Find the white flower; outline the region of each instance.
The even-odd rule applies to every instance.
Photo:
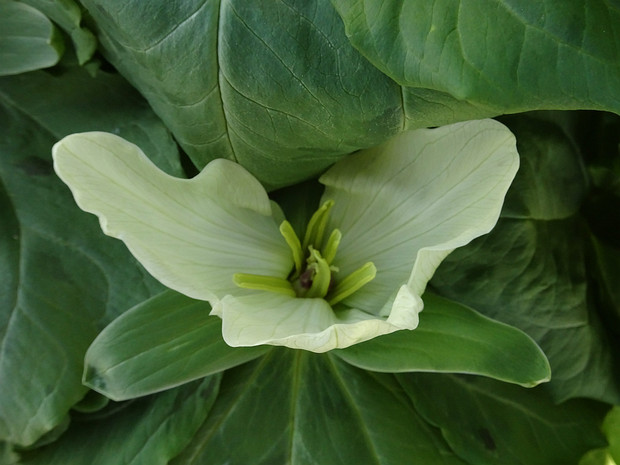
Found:
[[[96,132],[70,135],[56,144],[53,151],[56,172],[71,190],[81,209],[98,215],[104,233],[122,240],[151,274],[167,286],[194,298],[210,301],[212,313],[223,319],[223,338],[230,346],[279,345],[319,352],[342,348],[394,331],[417,328],[425,286],[442,260],[454,249],[491,230],[499,216],[504,196],[517,170],[518,158],[513,135],[502,125],[490,119],[456,124],[436,129],[405,132],[378,147],[350,155],[329,169],[319,180],[326,186],[320,208],[311,220],[306,236],[298,238],[258,181],[241,166],[226,160],[214,160],[193,180],[173,178],[156,168],[138,147],[114,135]]]

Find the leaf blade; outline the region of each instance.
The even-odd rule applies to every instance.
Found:
[[[138,0],[115,4],[100,0],[83,1],[99,27],[99,38],[107,57],[146,97],[200,170],[216,156],[238,161],[267,186],[276,187],[293,184],[317,175],[331,164],[354,150],[376,145],[403,128],[400,87],[375,68],[349,44],[340,19],[327,0],[321,0],[315,5],[301,0],[285,3],[264,1],[250,5],[243,1],[214,2],[198,0],[172,4],[163,0],[151,2],[147,8]]]
[[[6,97],[4,84],[0,93],[0,116],[2,136],[0,140],[0,179],[6,193],[0,214],[3,218],[2,250],[7,261],[1,265],[3,288],[3,304],[0,308],[0,335],[3,349],[0,354],[0,373],[3,394],[0,398],[0,437],[9,442],[24,446],[32,444],[64,420],[69,409],[85,395],[87,389],[80,383],[84,353],[104,322],[162,288],[137,263],[121,245],[106,240],[95,221],[78,212],[66,189],[53,174],[50,151],[55,139],[40,122]],[[8,79],[28,81],[29,75],[2,78],[3,85]],[[96,121],[96,116],[92,114],[90,122]]]
[[[181,294],[168,290],[128,310],[100,333],[90,346],[85,357],[84,383],[114,400],[123,400],[142,396],[174,387],[181,384],[228,369],[256,358],[268,351],[266,347],[248,348],[232,348],[226,345],[221,337],[221,321],[218,317],[209,316],[210,306],[207,302],[194,300]]]
[[[585,264],[584,231],[583,224],[576,218],[550,221],[518,220],[502,218],[491,233],[454,252],[442,263],[431,283],[442,295],[471,306],[488,316],[519,328],[532,337],[542,348],[549,360],[553,374],[551,381],[545,386],[558,402],[575,397],[587,397],[613,403],[620,399],[620,385],[615,374],[612,346],[592,303],[587,294],[588,288]]]
[[[545,465],[553,463],[577,464],[582,454],[591,448],[602,446],[605,441],[599,428],[602,419],[608,407],[600,403],[586,400],[575,400],[558,405],[540,388],[526,389],[485,378],[467,376],[435,374],[412,374],[396,376],[419,412],[426,420],[440,428],[445,439],[459,456],[470,463],[500,463],[508,465]]]
[[[288,463],[295,465],[314,463],[341,465],[356,463],[379,465],[398,465],[420,463],[431,465],[465,465],[445,444],[438,431],[422,420],[391,375],[366,373],[327,355],[318,355],[303,351],[275,349],[260,360],[225,373],[219,397],[210,415],[186,450],[173,461],[173,465],[186,465],[207,461],[214,465],[229,463],[252,463],[258,465]],[[233,448],[227,447],[232,439],[244,437],[243,446]]]
[[[343,19],[352,42],[373,64],[405,87],[422,88],[448,93],[460,101],[496,109],[500,113],[513,113],[537,109],[598,109],[619,112],[620,68],[618,64],[619,37],[617,28],[620,10],[604,1],[538,2],[475,0],[464,3],[453,0],[402,2],[398,1],[382,2],[378,0],[332,0],[334,5]],[[599,79],[595,82],[590,79],[590,72],[595,69]],[[546,60],[547,66],[540,67],[541,60]],[[573,70],[591,70],[586,73]]]
[[[413,371],[436,372],[451,372],[477,374],[529,387],[548,381],[551,375],[549,364],[543,352],[529,336],[517,329],[485,317],[471,309],[455,302],[427,293],[422,296],[426,306],[421,314],[419,327],[412,331],[401,331],[341,350],[332,352],[347,362],[362,369],[381,372],[409,372]]]
[[[0,76],[17,74],[38,69],[45,68],[55,65],[60,59],[64,50],[64,44],[60,35],[56,28],[50,20],[38,10],[21,2],[0,2]]]
[[[35,465],[117,465],[121,463],[128,465],[136,465],[140,464],[165,465],[185,447],[201,423],[207,416],[218,394],[220,376],[213,376],[164,393],[139,400],[135,402],[111,407],[111,413],[104,412],[94,416],[81,416],[59,440],[49,445],[23,454],[21,463]],[[114,407],[120,411],[114,412]]]

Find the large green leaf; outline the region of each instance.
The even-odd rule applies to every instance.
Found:
[[[440,428],[445,439],[457,454],[472,464],[533,465],[576,465],[581,457],[587,450],[604,445],[604,439],[599,428],[607,407],[594,401],[575,400],[556,406],[547,394],[539,388],[529,390],[483,378],[466,376],[431,374],[398,375],[404,389],[413,401],[415,407],[426,420]]]
[[[543,119],[546,112],[535,112],[532,114],[503,117],[501,121],[508,126],[515,135],[521,162],[519,171],[507,195],[502,213],[502,217],[524,218],[550,220],[566,218],[578,212],[586,196],[588,180],[581,157],[574,145],[558,124]]]
[[[557,401],[573,397],[589,397],[615,403],[620,402],[620,385],[608,338],[589,300],[583,239],[587,231],[576,219],[543,221],[500,219],[495,229],[488,235],[452,253],[442,264],[432,280],[432,285],[444,295],[475,308],[488,316],[515,326],[525,331],[537,341],[549,359],[552,371],[552,379],[548,386]]]
[[[344,155],[358,149],[378,144],[404,127],[400,87],[370,64],[348,42],[340,19],[327,0],[312,2],[297,0],[288,2],[231,0],[195,0],[182,2],[126,0],[84,0],[85,5],[95,21],[106,56],[142,93],[165,122],[197,166],[201,169],[211,158],[222,157],[237,160],[262,181],[272,186],[293,184],[319,172]]]
[[[403,109],[405,116],[405,129],[413,129],[448,125],[456,122],[488,118],[504,113],[500,108],[489,106],[475,102],[460,100],[445,92],[430,89],[410,87],[402,87]]]
[[[24,454],[20,463],[31,465],[165,465],[187,445],[198,428],[207,416],[217,396],[220,377],[214,376],[159,395],[138,400],[126,406],[120,411],[101,418],[102,414],[86,416],[75,415],[72,427],[56,442],[48,446]]]
[[[248,464],[259,465],[284,464],[299,465],[304,464],[349,465],[354,463],[384,465],[465,465],[445,445],[437,430],[424,422],[413,408],[392,375],[368,373],[350,366],[329,355],[320,355],[285,349],[275,349],[264,357],[250,364],[228,371],[224,375],[219,396],[208,418],[185,451],[173,461],[173,465],[207,463],[211,465],[228,464]]]
[[[567,109],[587,108],[620,111],[620,7],[605,0],[575,0],[560,2],[552,0],[533,2],[526,0],[389,0],[331,0],[343,19],[351,42],[376,66],[404,86],[434,90],[448,94],[471,105],[495,108],[502,113],[512,113],[540,108]]]
[[[491,320],[460,304],[426,293],[423,297],[425,308],[421,314],[419,327],[412,331],[400,331],[340,350],[333,353],[351,364],[367,370],[385,372],[428,371],[479,374],[527,386],[532,386],[549,380],[551,374],[546,357],[531,338],[516,328]]]
[[[0,1],[0,76],[16,74],[52,66],[58,62],[64,50],[64,44],[60,33],[51,21],[42,13],[36,9],[23,3],[14,1]]]
[[[62,422],[69,408],[85,394],[86,389],[81,383],[84,355],[88,346],[105,323],[124,310],[148,297],[162,287],[149,277],[119,242],[104,238],[95,219],[82,213],[75,205],[68,190],[53,173],[51,161],[51,147],[56,140],[43,124],[18,110],[13,101],[6,99],[3,84],[0,96],[0,191],[1,216],[0,227],[1,282],[0,305],[0,376],[2,387],[0,399],[0,439],[23,445],[30,444]],[[115,111],[114,98],[105,110],[116,115],[119,126],[127,126],[131,116]],[[94,110],[91,116],[85,108],[81,116],[95,125],[98,113]],[[139,121],[131,124],[144,131],[147,138],[150,130]],[[40,97],[45,89],[37,89]],[[46,113],[51,118],[52,110]]]
[[[39,72],[0,78],[0,98],[29,116],[39,125],[58,139],[72,133],[90,131],[106,131],[119,135],[140,146],[161,169],[173,175],[182,176],[183,172],[180,165],[178,149],[167,129],[152,111],[144,99],[120,76],[99,71],[94,77],[80,67],[57,69],[55,73]]]
[[[268,351],[270,347],[230,348],[221,337],[221,319],[209,315],[211,308],[207,302],[194,300],[173,291],[165,292],[132,308],[114,321],[98,335],[86,354],[84,380],[85,384],[116,400],[129,399],[162,390],[242,364]]]

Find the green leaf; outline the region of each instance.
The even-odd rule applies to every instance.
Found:
[[[71,408],[77,412],[87,413],[91,413],[96,412],[104,408],[109,405],[110,399],[107,397],[95,391],[90,390],[80,401]]]
[[[599,428],[607,407],[593,401],[575,400],[556,406],[550,397],[539,388],[528,390],[480,377],[431,374],[414,374],[410,375],[399,375],[398,379],[420,413],[426,420],[440,428],[445,439],[452,449],[462,458],[471,464],[539,465],[560,464],[564,465],[577,464],[580,458],[587,450],[604,445],[604,439]]]
[[[516,328],[491,320],[460,304],[427,293],[423,294],[424,310],[420,315],[420,326],[412,331],[400,331],[340,350],[332,352],[347,362],[362,369],[383,372],[406,372],[410,371],[451,372],[477,374],[527,386],[532,386],[549,380],[551,374],[548,362],[544,354],[531,338]]]
[[[335,465],[349,465],[354,463],[378,465],[406,465],[416,463],[428,465],[464,465],[445,445],[437,430],[424,422],[413,408],[392,375],[368,373],[354,368],[331,356],[312,354],[308,352],[275,349],[264,357],[250,364],[225,372],[219,396],[209,416],[187,448],[170,465],[183,465],[206,463],[216,465],[233,463],[258,465],[285,464],[297,465],[313,463]]]
[[[48,446],[23,454],[21,463],[29,465],[132,465],[136,464],[165,465],[185,447],[208,414],[217,396],[220,376],[213,376],[161,394],[135,401],[116,413],[103,418],[96,416],[75,416],[72,426],[58,441]]]
[[[97,24],[100,40],[107,58],[136,86],[166,123],[199,169],[216,156],[238,161],[264,183],[271,186],[290,185],[317,174],[344,155],[361,148],[376,145],[403,128],[403,117],[400,87],[370,64],[349,43],[340,19],[327,0],[280,2],[265,0],[249,3],[243,0],[220,2],[197,0],[178,2],[133,0],[129,1],[85,0],[84,4]]]
[[[111,132],[121,136],[143,148],[159,168],[170,174],[179,176],[183,175],[177,147],[168,130],[154,113],[145,100],[120,76],[99,71],[94,77],[82,68],[74,67],[60,69],[57,73],[35,72],[22,75],[0,78],[0,97],[36,121],[39,125],[58,139],[72,133],[97,130]]]
[[[515,135],[521,162],[519,171],[508,193],[502,212],[503,217],[549,220],[566,218],[578,212],[586,196],[588,181],[581,157],[575,148],[573,143],[558,125],[540,118],[534,114],[506,117],[500,119]]]
[[[79,64],[83,64],[91,59],[96,50],[97,42],[95,37],[90,30],[81,26],[82,16],[80,5],[73,0],[20,0],[23,2],[39,10],[59,25],[70,36],[75,48]]]
[[[495,117],[503,113],[500,109],[475,102],[460,100],[447,93],[425,88],[402,87],[403,109],[405,116],[405,129],[413,129],[442,126],[458,122]]]
[[[0,93],[0,192],[0,283],[0,378],[2,382],[2,395],[0,399],[0,439],[22,445],[29,445],[63,421],[69,408],[84,396],[86,389],[81,383],[83,358],[88,346],[105,322],[120,312],[148,297],[161,288],[136,262],[121,244],[104,238],[96,221],[78,210],[65,186],[53,174],[50,151],[55,139],[39,124],[7,104]]]
[[[529,334],[540,346],[549,359],[553,378],[546,386],[558,402],[573,397],[589,397],[612,403],[620,402],[620,381],[617,376],[609,340],[589,298],[585,264],[584,240],[588,231],[575,219],[544,221],[501,219],[491,233],[452,253],[440,266],[431,283],[440,294],[470,306],[490,317],[517,327]]]
[[[600,109],[620,112],[620,8],[604,0],[576,0],[560,3],[549,0],[535,3],[525,0],[472,0],[465,2],[454,0],[425,1],[333,0],[334,5],[343,19],[350,41],[377,67],[404,86],[434,90],[447,93],[474,106],[485,106],[497,109],[503,113],[512,113],[542,108],[552,109]]]
[[[52,429],[48,431],[35,442],[36,443],[31,444],[24,449],[28,450],[32,450],[46,445],[52,443],[56,441],[66,432],[70,425],[71,422],[69,414],[63,418],[63,420]]]
[[[615,406],[608,413],[604,421],[602,429],[606,436],[609,443],[609,452],[616,463],[620,463],[620,406]]]
[[[245,348],[231,348],[221,338],[221,319],[209,315],[211,308],[207,302],[194,300],[172,291],[166,291],[129,310],[115,320],[99,334],[86,353],[84,380],[85,384],[115,400],[123,400],[167,389],[192,380],[225,370],[253,359],[268,351],[267,347]]]
[[[1,1],[0,6],[0,76],[16,74],[52,66],[58,62],[64,51],[64,44],[60,33],[50,20],[41,12],[23,3],[12,1]]]

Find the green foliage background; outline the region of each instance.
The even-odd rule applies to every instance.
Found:
[[[522,0],[360,0],[276,1],[0,0],[0,464],[90,465],[159,464],[474,464],[579,464],[596,465],[618,455],[620,388],[620,235],[620,4],[615,0],[530,1]],[[103,236],[95,218],[80,211],[52,168],[50,146],[67,134],[89,130],[112,131],[139,145],[162,170],[177,176],[191,176],[216,157],[239,161],[270,189],[294,225],[304,224],[320,193],[314,178],[339,159],[356,150],[376,145],[400,131],[495,116],[516,134],[522,165],[509,194],[499,223],[491,233],[452,253],[435,274],[429,290],[452,300],[429,297],[417,338],[401,333],[323,356],[279,348],[231,349],[220,340],[219,320],[208,316],[209,306],[166,290],[142,269],[120,242]],[[517,362],[535,349],[530,337],[542,348],[551,365],[552,380],[533,389],[510,384],[545,368]]]

